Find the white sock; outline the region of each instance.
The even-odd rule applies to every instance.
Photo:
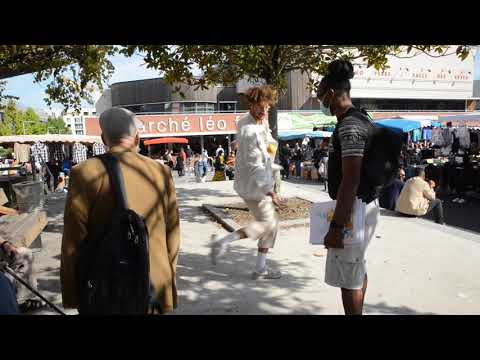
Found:
[[[258,272],[262,272],[265,270],[266,266],[266,255],[268,254],[259,252],[257,254],[256,271]]]

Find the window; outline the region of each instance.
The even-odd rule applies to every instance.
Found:
[[[196,106],[196,112],[198,113],[202,113],[206,112],[206,105],[208,104],[204,103],[197,103]]]
[[[235,112],[236,110],[236,102],[222,102],[220,103],[219,104],[219,111],[224,112]]]
[[[89,112],[84,112],[83,114],[84,116],[88,116],[89,114]]]
[[[196,112],[196,103],[192,102],[193,103],[182,103],[180,108],[181,110],[181,112],[188,113],[192,113]]]
[[[82,123],[82,119],[77,117],[75,119],[75,124],[81,124]]]
[[[92,112],[92,115],[95,116],[96,116],[96,112]]]
[[[175,102],[171,103],[171,111],[172,113],[176,113],[180,112],[180,103],[178,102]]]
[[[83,129],[82,131],[78,131],[77,129],[76,134],[77,135],[83,135]]]
[[[165,112],[165,104],[161,103],[157,103],[159,104],[147,104],[142,107],[142,112],[146,112],[159,113]]]
[[[75,128],[76,130],[83,129],[83,125],[81,124],[75,124]]]
[[[215,104],[213,103],[202,103],[198,102],[194,104],[195,106],[195,112],[198,113],[205,113],[214,112],[215,110]]]

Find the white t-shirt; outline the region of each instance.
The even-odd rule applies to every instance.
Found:
[[[208,151],[206,150],[204,150],[201,156],[201,161],[207,162],[208,160]]]

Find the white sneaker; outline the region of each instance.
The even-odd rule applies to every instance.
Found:
[[[451,201],[455,203],[457,202],[461,199],[458,198],[456,198]]]
[[[222,238],[218,235],[216,234],[211,236],[211,244],[210,257],[213,265],[216,265],[217,263],[218,258],[223,256],[226,252],[227,248],[227,246],[223,244],[220,240]]]
[[[273,270],[267,267],[262,271],[260,272],[254,271],[251,276],[252,280],[256,280],[260,278],[265,279],[280,279],[282,275],[282,273],[281,272],[277,270]]]
[[[459,198],[458,203],[462,204],[466,202],[466,200],[464,199],[460,199]]]

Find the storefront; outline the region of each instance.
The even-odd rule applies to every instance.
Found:
[[[188,143],[195,153],[200,153],[202,148],[206,148],[210,155],[220,145],[227,150],[237,128],[236,123],[246,114],[242,113],[222,113],[218,114],[202,114],[136,115],[143,125],[140,131],[140,136],[142,140],[142,150],[145,150],[144,141],[152,138],[171,137],[182,137],[188,139]],[[100,135],[101,131],[97,117],[85,118],[87,135]],[[151,151],[154,155],[167,149],[171,149],[175,152],[183,145],[179,144],[161,144],[154,145]]]

